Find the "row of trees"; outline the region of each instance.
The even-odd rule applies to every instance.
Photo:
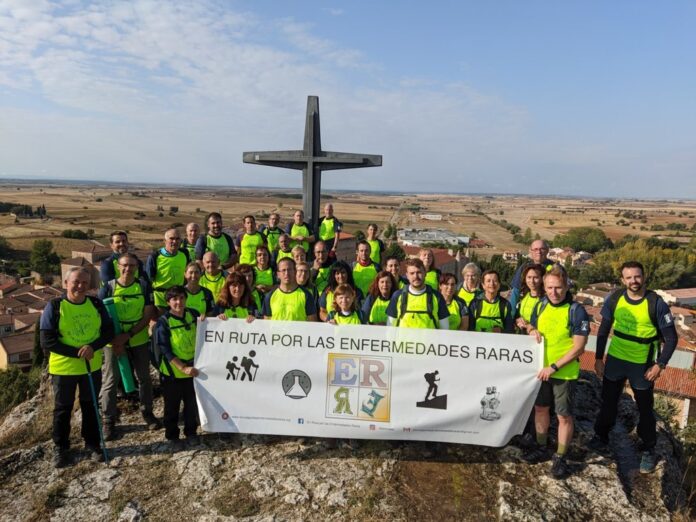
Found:
[[[42,218],[46,216],[46,209],[45,205],[40,205],[35,209],[30,205],[20,204],[9,202],[0,202],[0,213],[11,213],[17,216],[28,217],[40,217]]]

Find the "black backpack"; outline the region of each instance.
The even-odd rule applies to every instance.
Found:
[[[425,293],[427,297],[427,306],[426,311],[408,311],[407,308],[408,296],[409,292],[407,286],[403,288],[399,297],[400,306],[399,315],[395,326],[399,326],[405,314],[408,313],[420,314],[424,313],[428,315],[432,321],[435,329],[439,329],[439,322],[433,314],[433,301],[436,297],[433,290],[428,286],[426,285],[426,289]]]
[[[483,295],[479,295],[474,298],[471,307],[474,319],[475,320],[481,317],[482,308],[483,304]],[[499,312],[499,319],[503,329],[505,325],[505,304],[508,302],[503,297],[499,296],[498,300]]]

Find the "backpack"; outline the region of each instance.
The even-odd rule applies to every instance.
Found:
[[[650,320],[658,333],[652,338],[648,339],[640,339],[630,335],[614,330],[614,333],[617,337],[632,341],[651,345],[648,356],[648,361],[653,360],[653,351],[657,349],[657,355],[659,358],[661,345],[663,341],[663,337],[659,325],[659,321],[657,315],[657,306],[659,297],[653,290],[647,290],[645,296],[648,302],[648,310]],[[615,290],[607,299],[605,304],[611,312],[613,317],[619,299],[625,294],[625,290]]]
[[[427,284],[425,293],[427,296],[427,305],[426,312],[408,312],[410,313],[426,313],[432,321],[435,329],[439,329],[439,322],[433,314],[433,300],[435,297],[433,290]],[[395,326],[399,326],[402,319],[407,312],[407,303],[409,291],[408,292],[408,287],[404,287],[399,297],[400,305],[400,313]]]
[[[482,295],[477,295],[471,302],[472,306],[470,307],[473,314],[474,320],[478,319],[481,315],[483,302],[482,301]],[[507,302],[504,298],[499,296],[498,300],[499,312],[499,319],[502,327],[504,328],[505,324],[505,305]]]
[[[567,327],[569,335],[569,338],[573,336],[572,326],[574,323],[577,312],[582,306],[580,303],[573,301],[570,304],[570,310],[569,310]],[[537,321],[539,317],[548,304],[549,303],[546,298],[542,298],[537,303],[534,308],[532,313],[532,317],[536,317]]]

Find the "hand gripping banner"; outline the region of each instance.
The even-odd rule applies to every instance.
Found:
[[[199,323],[195,363],[201,374],[194,380],[202,428],[209,432],[232,432],[321,437],[417,440],[451,442],[500,447],[522,432],[540,386],[536,376],[543,363],[543,347],[530,336],[453,331],[429,330],[363,325],[333,325],[325,323],[228,320],[208,319]]]

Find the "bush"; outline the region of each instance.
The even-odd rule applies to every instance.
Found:
[[[88,239],[89,237],[87,233],[79,229],[66,229],[61,232],[61,236],[65,238],[80,239]]]
[[[17,366],[11,366],[6,370],[0,370],[0,417],[17,405],[32,397],[38,389],[41,373],[41,369],[37,368],[28,373],[23,373]]]

